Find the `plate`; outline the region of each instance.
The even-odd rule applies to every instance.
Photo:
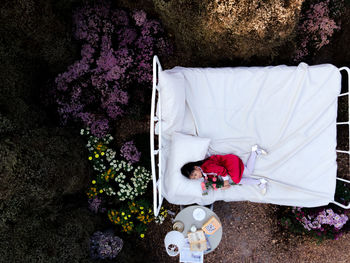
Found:
[[[201,208],[196,208],[195,210],[194,208],[193,214],[193,218],[198,221],[202,221],[205,217],[206,215],[205,211]]]

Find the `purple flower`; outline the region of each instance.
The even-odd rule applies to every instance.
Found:
[[[125,143],[124,144],[121,148],[121,153],[120,155],[125,158],[128,162],[133,163],[137,162],[139,161],[141,156],[141,152],[138,151],[133,141],[129,141]]]
[[[109,124],[107,119],[98,119],[94,121],[91,126],[91,133],[100,138],[101,138],[107,134],[109,128]]]
[[[112,259],[116,257],[119,253],[121,250],[123,246],[123,240],[118,237],[113,235],[113,234],[114,233],[98,231],[94,233],[90,239],[90,254],[93,259]]]
[[[171,46],[162,35],[163,31],[159,22],[148,18],[146,13],[141,10],[128,12],[124,10],[113,9],[110,1],[102,1],[91,5],[87,5],[76,10],[73,16],[73,27],[74,37],[82,43],[81,52],[81,58],[68,67],[66,71],[58,75],[55,80],[55,88],[54,97],[56,101],[62,124],[66,124],[69,121],[77,121],[90,128],[93,135],[100,137],[105,135],[110,129],[109,125],[116,123],[115,120],[125,114],[129,105],[129,90],[133,88],[150,88],[152,79],[152,58],[154,54],[169,55],[172,50]]]
[[[106,210],[106,208],[101,207],[102,203],[102,199],[100,197],[96,197],[92,199],[90,199],[88,200],[89,208],[90,212],[91,210],[92,212],[97,214],[99,212],[105,212]]]
[[[303,15],[301,20],[304,22],[299,27],[301,39],[300,49],[298,49],[294,55],[294,60],[299,61],[309,54],[309,52],[307,49],[308,46],[312,47],[318,50],[329,43],[329,38],[334,34],[335,30],[339,30],[341,28],[336,23],[330,16],[330,11],[329,6],[330,2],[331,1],[327,0],[311,5],[309,10]]]
[[[146,13],[142,10],[138,10],[134,12],[133,17],[137,26],[141,26],[145,23],[146,19]]]

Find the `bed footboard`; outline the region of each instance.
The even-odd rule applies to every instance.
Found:
[[[348,154],[350,157],[350,98],[349,94],[350,90],[350,71],[348,67],[343,67],[338,70],[340,71],[344,70],[347,72],[348,76],[348,91],[340,94],[338,97],[344,96],[348,96],[348,120],[344,122],[337,122],[337,125],[348,125],[349,133],[348,132],[349,138],[348,137],[349,143],[349,149],[347,150],[335,150],[339,153]],[[333,203],[345,209],[349,209],[350,207],[350,203],[346,206],[334,200],[330,202]],[[338,178],[337,176],[337,180],[342,181],[348,183],[350,183],[350,181],[342,178]]]
[[[161,181],[162,177],[161,171],[162,167],[161,136],[162,124],[160,120],[161,118],[161,106],[159,93],[158,76],[159,72],[163,70],[157,56],[154,56],[153,61],[153,79],[152,96],[151,103],[150,138],[151,160],[151,168],[153,184],[153,211],[155,216],[157,216],[160,210],[162,203],[163,199],[162,192],[162,185]],[[159,122],[158,147],[158,149],[155,149],[154,136],[155,138],[155,126],[156,122]],[[158,91],[159,111],[159,118],[155,115],[156,95],[157,90]],[[157,181],[156,162],[156,155],[158,155],[158,179]]]

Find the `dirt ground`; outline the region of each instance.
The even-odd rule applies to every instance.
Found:
[[[263,204],[247,202],[231,202],[227,203],[222,201],[214,203],[214,211],[221,220],[223,228],[223,236],[220,244],[215,250],[204,257],[204,262],[228,263],[235,262],[289,262],[350,262],[350,241],[349,243],[350,233],[344,235],[337,240],[328,240],[319,244],[313,239],[307,236],[298,236],[282,230],[279,225],[275,213],[278,206],[267,204]],[[165,236],[167,232],[171,231],[172,224],[170,219],[175,217],[169,216],[162,226],[153,226],[149,233],[149,241],[147,245],[154,252],[154,258],[150,259],[153,262],[179,262],[179,257],[169,257],[165,250],[163,242]],[[180,207],[171,205],[165,202],[166,207],[178,214]]]

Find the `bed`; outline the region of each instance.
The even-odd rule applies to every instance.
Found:
[[[176,67],[164,71],[156,55],[153,60],[153,90],[152,94],[150,135],[154,206],[154,215],[158,214],[164,197],[171,204],[184,205],[192,204],[209,205],[219,200],[228,201],[247,201],[291,206],[316,207],[334,203],[344,208],[350,208],[335,201],[334,197],[336,184],[336,180],[349,181],[337,177],[337,154],[350,154],[350,150],[337,150],[337,125],[349,125],[349,119],[344,122],[337,122],[338,97],[349,95],[349,90],[341,94],[341,86],[342,80],[340,71],[350,72],[347,67],[338,68],[330,64],[310,66],[304,63],[294,66],[240,67],[212,68],[194,68]],[[258,157],[253,176],[257,178],[264,178],[268,180],[268,192],[262,196],[257,187],[250,185],[238,185],[225,190],[210,191],[203,196],[199,181],[187,179],[181,175],[180,167],[187,162],[199,160],[214,154],[227,154],[232,153],[240,157],[245,164],[253,144],[258,144],[268,151],[269,155]]]

